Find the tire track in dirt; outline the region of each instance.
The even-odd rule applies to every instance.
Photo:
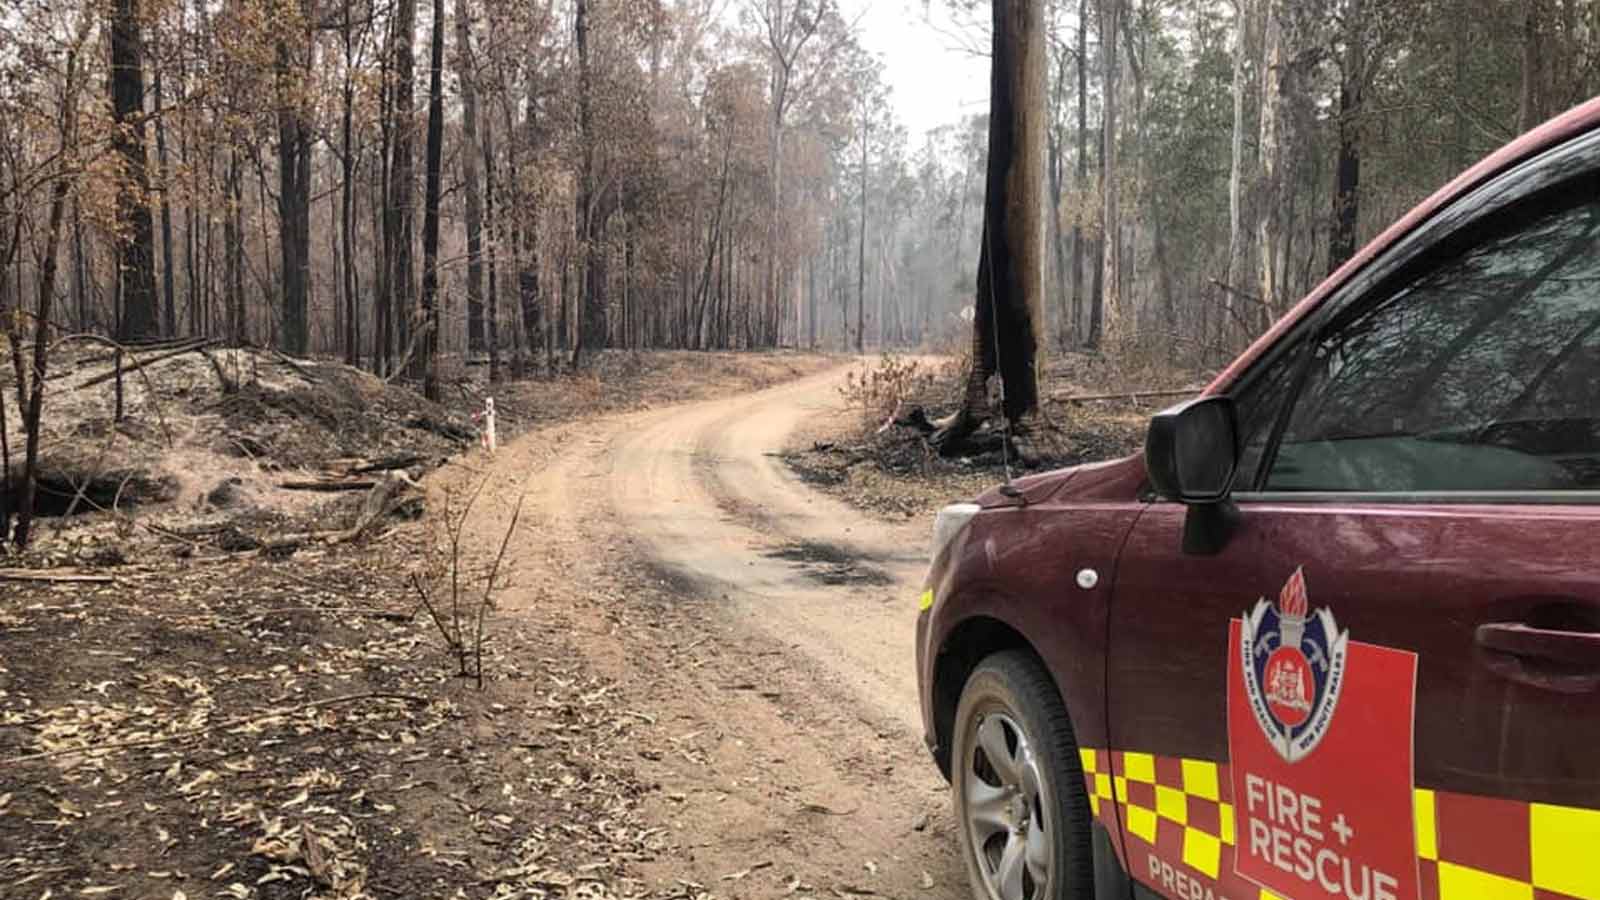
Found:
[[[674,851],[633,865],[657,886],[684,880],[726,897],[830,896],[860,892],[892,897],[965,897],[966,884],[951,828],[947,789],[921,746],[913,661],[914,619],[927,542],[926,523],[884,524],[805,487],[776,456],[790,430],[811,415],[843,414],[837,391],[843,368],[762,391],[563,426],[526,436],[508,445],[486,473],[500,481],[473,532],[480,547],[495,544],[517,491],[526,491],[525,523],[511,546],[518,576],[501,600],[507,612],[568,630],[571,643],[600,673],[616,680],[624,704],[650,722],[641,731],[638,773],[658,786],[644,808],[669,834]]]
[[[656,560],[715,596],[726,594],[744,620],[776,638],[794,642],[850,686],[877,714],[898,720],[913,735],[920,727],[912,659],[916,596],[925,565],[926,528],[873,522],[837,501],[806,488],[774,454],[794,427],[810,415],[828,412],[837,401],[836,371],[743,397],[689,407],[659,416],[618,441],[613,451],[614,476],[610,481],[613,510]]]

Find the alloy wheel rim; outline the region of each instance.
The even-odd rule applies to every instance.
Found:
[[[991,898],[1002,900],[1030,900],[1043,897],[1051,880],[1050,823],[1047,812],[1046,782],[1031,740],[1014,718],[1006,712],[994,711],[979,716],[968,744],[962,785],[966,825],[971,848]]]

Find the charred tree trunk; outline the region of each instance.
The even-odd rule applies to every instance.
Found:
[[[1353,255],[1356,249],[1359,214],[1361,163],[1360,126],[1365,79],[1365,55],[1364,26],[1361,19],[1361,0],[1348,0],[1344,16],[1346,42],[1339,95],[1338,152],[1332,221],[1328,255],[1328,272],[1334,271]]]
[[[468,353],[479,353],[485,348],[485,331],[483,293],[482,228],[483,214],[479,172],[478,101],[468,2],[457,0],[455,25],[462,109],[462,163],[465,199],[465,222],[467,254],[467,299]]]
[[[574,364],[579,360],[584,349],[599,350],[605,345],[607,334],[603,256],[599,224],[599,198],[596,193],[595,148],[597,140],[593,118],[593,77],[590,47],[590,0],[575,0],[575,39],[579,68],[578,104],[579,108],[579,140],[581,156],[578,220],[581,240],[580,281],[578,300],[578,334],[573,353]]]
[[[870,138],[870,124],[869,111],[864,102],[862,110],[860,228],[858,235],[858,264],[857,309],[855,336],[855,352],[860,355],[864,350],[865,262],[866,229],[868,177],[868,142]]]
[[[808,313],[806,322],[807,332],[806,347],[811,350],[816,350],[817,332],[818,295],[817,284],[817,257],[814,253],[808,258],[807,281],[807,293]]]
[[[1522,133],[1530,130],[1547,118],[1546,99],[1544,89],[1544,75],[1545,55],[1544,38],[1545,0],[1526,0],[1523,7],[1520,85],[1517,130]]]
[[[236,144],[230,148],[226,187],[230,201],[224,213],[224,264],[227,329],[230,342],[236,346],[245,342],[244,293],[244,241],[242,211],[242,166]]]
[[[393,292],[392,283],[395,266],[394,238],[396,234],[392,171],[395,125],[392,75],[395,40],[391,21],[380,56],[379,103],[379,122],[380,145],[374,164],[380,185],[373,223],[375,239],[381,246],[381,259],[374,272],[374,326],[372,338],[373,371],[381,375],[388,373],[392,344]]]
[[[444,0],[434,0],[429,83],[429,106],[425,155],[425,190],[423,235],[422,332],[419,358],[424,396],[435,402],[439,401],[438,363],[440,328],[438,285],[439,207],[440,203],[443,131],[442,75],[444,28]]]
[[[555,336],[548,313],[548,302],[541,295],[538,233],[540,214],[530,200],[524,201],[519,172],[520,145],[536,146],[537,106],[531,93],[526,99],[522,128],[518,128],[510,101],[500,105],[507,138],[507,166],[506,191],[499,199],[501,234],[509,237],[518,303],[510,312],[515,374],[521,368],[520,349],[525,345],[530,358],[544,348],[547,365],[550,357],[549,342]],[[492,160],[492,155],[486,146],[486,159]]]
[[[347,364],[354,366],[359,363],[360,331],[360,311],[356,281],[354,205],[354,177],[353,124],[355,58],[352,31],[351,4],[343,4],[342,36],[344,52],[344,74],[340,141],[341,157],[340,237],[342,246],[341,275],[344,291],[345,314],[344,355]]]
[[[414,38],[417,0],[398,0],[394,30],[393,142],[390,181],[392,268],[389,278],[389,314],[384,339],[390,353],[398,346],[402,353],[409,342],[414,309],[413,294],[414,267],[412,254],[414,234],[414,104]]]
[[[167,147],[163,110],[163,95],[162,66],[158,60],[154,68],[153,94],[156,143],[160,183],[160,209],[162,244],[163,334],[171,337],[177,335],[177,325],[171,204],[171,170]]]
[[[73,200],[72,221],[72,248],[73,288],[76,311],[75,320],[78,330],[87,331],[91,329],[88,299],[88,280],[87,255],[85,251],[84,237],[79,200],[75,196]]]
[[[1046,50],[1042,0],[995,0],[993,7],[993,49],[991,65],[991,107],[983,235],[979,261],[975,307],[972,360],[962,406],[933,436],[942,448],[956,447],[987,416],[987,380],[997,372],[1003,380],[1003,414],[1013,423],[1035,412],[1038,404],[1037,368],[1044,288],[1043,201],[1045,122],[1038,112],[1044,108]]]
[[[117,193],[117,219],[122,233],[118,241],[118,284],[123,307],[117,335],[126,342],[154,338],[159,332],[154,272],[153,225],[149,204],[150,188],[146,161],[142,25],[138,0],[114,0],[110,33],[111,72],[109,81],[115,127],[112,142],[123,167]]]
[[[11,536],[17,546],[26,547],[31,532],[37,484],[37,471],[43,403],[47,375],[49,339],[58,266],[60,240],[68,195],[76,178],[78,74],[77,56],[88,35],[88,17],[84,17],[75,39],[67,53],[66,80],[59,127],[62,147],[68,148],[63,170],[57,173],[51,188],[49,210],[38,282],[39,293],[33,340],[31,372],[24,372],[19,318],[9,316],[6,329],[10,337],[17,378],[18,403],[26,447],[16,526]],[[5,520],[0,518],[0,540],[6,536]],[[10,492],[10,483],[0,481],[0,489]],[[5,449],[6,469],[10,467],[8,445]],[[9,262],[15,247],[6,253]],[[155,297],[151,283],[151,301]]]
[[[496,190],[492,128],[491,121],[485,120],[482,134],[482,148],[484,163],[485,209],[490,235],[487,254],[488,298],[486,318],[486,334],[489,359],[489,379],[491,384],[497,384],[501,379],[499,328],[499,292],[497,266],[497,248],[501,232],[497,224],[495,205]]]
[[[283,283],[283,349],[291,355],[304,356],[309,350],[310,234],[312,127],[306,109],[311,59],[309,23],[282,23],[293,35],[279,40],[276,47],[276,70],[279,182],[279,237]],[[305,16],[305,10],[296,9],[297,14]]]

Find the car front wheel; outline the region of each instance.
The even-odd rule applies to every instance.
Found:
[[[951,780],[961,844],[974,895],[985,900],[1087,900],[1093,893],[1088,801],[1071,723],[1053,682],[1035,656],[1023,651],[1005,651],[984,659],[969,676],[960,698],[955,721]]]

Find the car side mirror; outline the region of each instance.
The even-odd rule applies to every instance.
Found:
[[[1238,456],[1236,413],[1232,399],[1225,396],[1208,396],[1185,401],[1152,417],[1146,441],[1145,454],[1147,473],[1156,492],[1162,497],[1187,504],[1183,552],[1210,556],[1222,550],[1238,518],[1238,510],[1229,498],[1237,470]]]
[[[1167,409],[1152,418],[1147,437],[1145,453],[1148,474],[1157,492],[1163,497],[1191,505],[1220,503],[1228,497],[1237,467],[1236,417],[1232,399],[1224,396],[1209,396],[1190,400]]]

